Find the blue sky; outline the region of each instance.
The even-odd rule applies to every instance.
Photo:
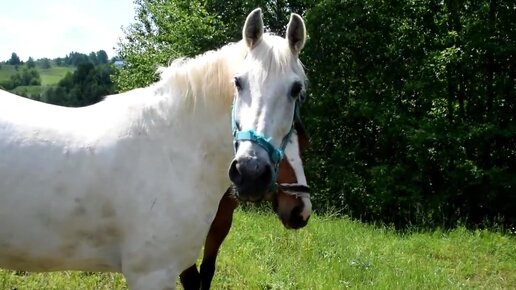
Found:
[[[30,56],[36,59],[46,57],[50,58],[63,57],[71,51],[86,53],[103,49],[107,52],[109,57],[114,56],[114,49],[119,39],[123,37],[122,27],[125,27],[134,22],[135,6],[132,0],[1,0],[0,5],[0,62],[9,59],[12,52],[16,52],[22,60],[26,60]]]

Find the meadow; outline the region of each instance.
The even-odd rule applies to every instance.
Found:
[[[42,68],[36,65],[35,69],[39,72],[41,79],[41,86],[19,86],[14,89],[13,93],[17,94],[26,95],[34,95],[42,93],[47,87],[55,85],[69,73],[73,73],[76,67],[68,66],[52,66],[49,68]],[[0,83],[4,82],[9,80],[11,76],[22,70],[23,65],[19,67],[18,72],[13,65],[2,64],[0,70]]]
[[[493,230],[468,230],[461,227],[448,231],[439,230],[398,232],[388,227],[367,225],[350,219],[316,215],[312,217],[307,227],[298,231],[286,230],[273,214],[253,210],[237,210],[232,230],[222,247],[218,260],[216,273],[212,289],[513,289],[516,284],[516,238],[514,234]],[[0,289],[127,289],[123,277],[119,274],[102,274],[79,272],[45,273],[29,273],[0,270]]]

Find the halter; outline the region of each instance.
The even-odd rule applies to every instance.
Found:
[[[233,137],[234,150],[236,154],[238,142],[243,141],[250,141],[255,143],[264,149],[268,154],[270,159],[273,164],[273,177],[269,186],[269,191],[275,191],[277,188],[276,178],[279,170],[279,165],[284,156],[284,152],[294,130],[294,120],[299,114],[299,103],[300,98],[296,99],[295,104],[295,110],[291,128],[283,139],[279,148],[276,148],[271,142],[272,138],[268,138],[252,129],[245,131],[240,131],[238,124],[235,117],[236,99],[236,94],[233,101],[231,117]]]
[[[280,189],[287,194],[295,197],[296,198],[305,198],[310,199],[310,195],[309,192],[310,190],[308,186],[299,184],[285,183],[280,183],[279,186]]]

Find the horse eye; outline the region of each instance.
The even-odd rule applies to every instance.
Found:
[[[299,100],[301,103],[305,101],[306,97],[305,92],[301,92],[299,96]]]
[[[242,88],[242,82],[240,78],[239,77],[235,77],[234,80],[235,85],[238,90],[240,91]]]
[[[290,93],[291,97],[296,98],[299,96],[302,90],[302,84],[298,82],[295,82],[292,86],[291,91]]]

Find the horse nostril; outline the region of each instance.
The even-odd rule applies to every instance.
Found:
[[[272,180],[272,170],[271,166],[265,166],[263,169],[263,171],[256,180],[260,183],[266,184],[270,184]]]
[[[301,214],[304,207],[305,206],[299,205],[301,206],[297,206],[292,210],[289,223],[292,228],[294,229],[298,229],[303,227],[307,225],[309,218],[309,216],[305,221],[304,219],[302,214]]]
[[[238,161],[234,160],[231,164],[230,166],[229,173],[230,180],[237,186],[239,186],[243,184],[243,178],[241,173],[239,169],[240,167],[238,163]]]

